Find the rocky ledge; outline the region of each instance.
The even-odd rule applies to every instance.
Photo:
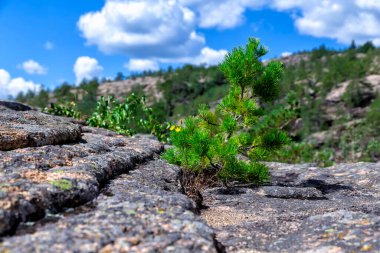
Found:
[[[163,144],[148,138],[128,138],[109,131],[87,127],[74,120],[46,115],[19,104],[4,101],[0,105],[0,252],[221,252],[380,252],[380,164],[359,163],[355,164],[342,164],[327,168],[321,168],[308,164],[290,165],[268,162],[273,179],[267,185],[259,187],[235,184],[231,189],[214,188],[203,191],[204,209],[197,210],[194,202],[184,195],[178,182],[179,168],[166,163],[157,157],[163,148]]]
[[[19,106],[13,103],[2,103],[0,109],[0,252],[170,252],[217,252],[220,248],[214,238],[213,230],[194,213],[195,206],[191,200],[181,193],[177,181],[179,169],[154,158],[163,150],[163,145],[157,141],[146,138],[128,138],[109,131],[83,126],[72,120],[48,115]]]
[[[236,187],[228,191],[222,188],[215,188],[205,191],[203,195],[204,203],[208,208],[203,210],[201,215],[215,230],[217,234],[217,240],[225,246],[228,252],[312,252],[316,253],[329,252],[333,253],[344,252],[380,252],[380,164],[359,163],[355,164],[341,164],[326,168],[319,168],[309,164],[299,165],[290,165],[275,163],[269,163],[273,180],[266,186],[256,188]]]

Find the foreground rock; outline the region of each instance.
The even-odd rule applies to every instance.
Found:
[[[213,231],[198,217],[193,213],[195,208],[193,202],[180,192],[177,182],[178,168],[153,159],[162,151],[163,145],[156,140],[144,137],[136,138],[128,138],[109,131],[82,126],[71,119],[51,116],[9,102],[0,104],[0,234],[0,252],[152,252],[157,251],[186,252],[217,252],[219,245],[215,242]]]
[[[143,162],[152,158],[154,154],[159,152],[162,147],[160,143],[145,139],[129,139],[107,132],[103,132],[99,130],[87,129],[88,131],[82,135],[81,143],[58,145],[50,145],[34,148],[22,148],[5,152],[0,150],[0,235],[12,234],[16,229],[19,223],[39,219],[45,215],[47,211],[52,212],[58,212],[68,207],[77,206],[95,198],[102,186],[112,178],[120,174],[125,173],[134,168],[135,164]]]
[[[269,186],[257,188],[248,188],[240,187],[230,191],[216,188],[205,191],[203,195],[205,203],[209,208],[202,211],[202,217],[217,231],[217,238],[226,248],[228,252],[380,252],[380,164],[369,164],[365,163],[351,164],[342,164],[327,168],[319,168],[308,165],[290,165],[270,163],[272,180]]]
[[[37,111],[28,110],[29,107],[16,103],[0,101],[0,150],[9,150],[28,147],[35,147],[47,145],[62,144],[79,141],[81,137],[81,130],[79,125],[71,123],[69,119],[60,117],[53,117],[41,113]]]
[[[209,207],[201,211],[201,217],[197,217],[195,203],[181,193],[181,188],[178,182],[179,169],[156,158],[162,150],[164,145],[143,135],[138,138],[128,138],[109,131],[87,127],[69,119],[46,115],[16,104],[7,102],[0,105],[0,252],[215,252],[233,252],[380,252],[380,164],[343,164],[328,168],[318,168],[311,165],[288,165],[270,162],[272,181],[261,188],[237,186],[233,189],[213,188],[203,192],[204,204]]]
[[[83,208],[61,217],[57,221],[44,225],[34,224],[33,229],[20,230],[21,235],[5,238],[0,246],[0,252],[135,252],[217,252],[219,246],[214,240],[213,230],[209,227],[198,217],[193,213],[195,206],[187,197],[180,193],[177,183],[178,168],[167,164],[159,160],[155,160],[138,168],[127,175],[123,175],[112,181],[98,198]]]

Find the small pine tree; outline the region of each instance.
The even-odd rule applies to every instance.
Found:
[[[249,183],[262,183],[268,181],[269,177],[268,168],[260,162],[284,145],[289,142],[288,136],[282,129],[294,115],[290,107],[274,107],[274,100],[278,98],[280,87],[279,83],[283,72],[282,63],[271,61],[265,67],[260,58],[267,53],[267,49],[256,39],[250,38],[245,48],[241,47],[236,48],[226,56],[220,68],[230,83],[228,95],[219,103],[214,111],[204,105],[199,108],[197,116],[192,116],[185,119],[182,125],[172,128],[171,141],[174,147],[167,150],[162,156],[169,162],[181,166],[190,186],[195,194],[199,196],[199,190],[217,181],[221,181],[226,185],[231,181],[237,181]],[[244,156],[249,159],[240,159]]]

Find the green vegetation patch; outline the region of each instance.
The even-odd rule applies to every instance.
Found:
[[[54,186],[62,190],[71,190],[73,187],[73,185],[71,181],[66,179],[59,179],[51,181],[49,183]]]
[[[163,156],[168,162],[181,166],[184,172],[183,183],[187,192],[190,196],[199,196],[198,192],[204,187],[207,187],[219,181],[228,186],[229,182],[236,181],[259,184],[269,180],[268,168],[261,162],[265,157],[269,157],[277,150],[289,142],[288,134],[281,129],[294,117],[291,98],[288,105],[274,106],[266,106],[275,104],[280,91],[280,81],[282,76],[283,68],[282,63],[273,61],[264,66],[261,59],[267,52],[266,48],[260,44],[259,40],[251,38],[246,46],[236,48],[226,56],[220,68],[229,81],[229,89],[228,93],[217,106],[215,110],[210,110],[207,105],[200,106],[197,115],[188,117],[184,120],[182,125],[171,128],[171,141],[174,147],[166,151]],[[247,160],[242,159],[238,156],[245,156]]]

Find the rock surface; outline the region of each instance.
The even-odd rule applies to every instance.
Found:
[[[98,198],[87,205],[87,211],[76,211],[80,214],[70,214],[62,215],[56,221],[40,226],[36,223],[31,231],[20,231],[21,235],[5,238],[0,246],[0,252],[139,252],[217,252],[217,245],[214,239],[214,231],[192,212],[195,207],[192,201],[179,192],[179,187],[176,187],[178,168],[167,164],[159,160],[155,160],[139,167],[127,175],[123,175],[112,181]]]
[[[20,104],[9,102],[2,102],[0,105],[0,150],[10,150],[20,148],[69,143],[79,141],[81,137],[81,126],[71,123],[69,119],[60,117],[52,117],[36,111],[29,110]]]
[[[227,252],[380,252],[380,164],[359,163],[355,164],[342,164],[327,168],[320,168],[309,165],[290,165],[275,163],[268,163],[271,168],[272,180],[268,186],[257,188],[248,188],[240,187],[230,192],[217,188],[206,190],[203,195],[205,204],[208,208],[202,211],[201,216],[217,231],[217,240],[226,247]]]
[[[327,168],[319,168],[309,164],[289,165],[277,163],[268,163],[272,176],[271,182],[259,188],[235,185],[233,189],[213,188],[203,192],[204,205],[208,206],[197,216],[196,204],[183,194],[178,178],[179,168],[168,164],[157,158],[164,146],[154,139],[142,135],[137,138],[128,138],[109,131],[87,127],[71,119],[51,116],[6,102],[0,106],[0,252],[209,252],[339,252],[380,252],[380,164],[359,163],[355,164],[342,164]]]
[[[0,129],[0,252],[169,252],[218,252],[220,248],[214,239],[213,230],[194,214],[195,206],[191,200],[181,193],[177,182],[178,168],[154,159],[164,146],[158,141],[142,136],[138,138],[128,138],[109,131],[82,126],[67,118],[55,117],[31,110],[19,111],[12,106],[0,106]]]

